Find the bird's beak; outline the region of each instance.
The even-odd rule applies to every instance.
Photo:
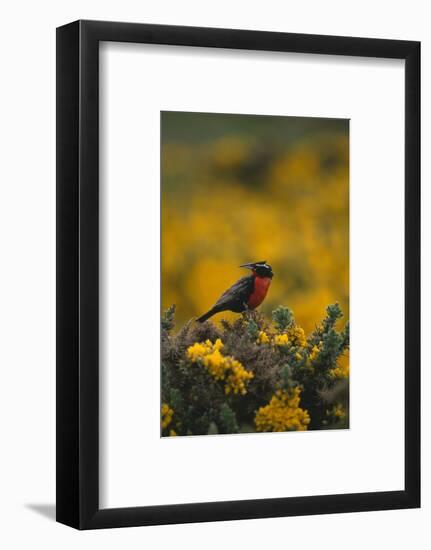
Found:
[[[247,263],[249,264],[243,264],[238,267],[244,268],[247,268],[253,270],[255,266],[255,264],[251,263]]]

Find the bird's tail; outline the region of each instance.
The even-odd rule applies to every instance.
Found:
[[[196,319],[197,322],[202,323],[209,319],[212,316],[218,311],[213,308],[206,313]]]

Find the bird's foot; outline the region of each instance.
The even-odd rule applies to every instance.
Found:
[[[247,321],[253,319],[254,315],[254,310],[249,307],[245,302],[244,305],[244,309],[242,313],[243,318]]]

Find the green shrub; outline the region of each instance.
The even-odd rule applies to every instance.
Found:
[[[163,436],[270,431],[336,429],[348,427],[349,367],[346,355],[349,345],[349,328],[348,321],[340,331],[335,327],[343,315],[338,303],[327,307],[326,316],[308,337],[296,323],[292,311],[282,306],[274,310],[271,321],[258,311],[246,312],[233,322],[222,320],[219,326],[210,321],[201,324],[190,321],[177,332],[173,332],[175,320],[175,305],[163,313],[161,324],[162,390],[162,411],[161,420]]]

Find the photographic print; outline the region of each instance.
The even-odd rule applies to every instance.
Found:
[[[161,437],[291,431],[348,429],[349,422],[349,120],[340,119],[163,111],[161,115]]]

